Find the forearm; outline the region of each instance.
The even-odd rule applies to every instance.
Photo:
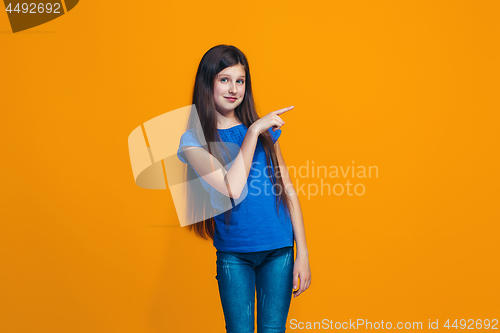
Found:
[[[306,241],[305,230],[302,212],[298,196],[291,182],[285,185],[291,202],[290,212],[293,229],[294,237],[296,242],[297,250],[297,257],[303,256],[307,258],[309,254]]]
[[[226,181],[233,198],[238,198],[242,192],[247,182],[253,159],[259,135],[250,127],[247,132],[241,146],[238,154],[225,176]]]

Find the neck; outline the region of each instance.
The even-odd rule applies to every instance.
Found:
[[[222,113],[218,111],[216,113],[218,127],[223,127],[221,128],[229,127],[239,122],[234,113],[234,109],[225,113]]]

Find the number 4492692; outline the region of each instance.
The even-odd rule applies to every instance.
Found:
[[[481,319],[474,320],[472,319],[460,319],[459,322],[457,318],[450,326],[450,320],[449,318],[443,326],[449,329],[452,328],[459,329],[457,328],[464,329],[498,329],[497,324],[498,326],[498,319],[492,319],[491,321],[488,319],[481,320]]]
[[[55,4],[47,3],[37,3],[39,4],[33,3],[17,3],[13,9],[10,2],[6,9],[6,11],[10,13],[14,12],[21,13],[51,13],[60,14],[60,3],[53,3]]]

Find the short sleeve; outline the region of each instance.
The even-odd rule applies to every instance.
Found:
[[[273,145],[277,141],[281,134],[281,129],[279,129],[275,131],[274,132],[272,127],[268,129],[270,132],[271,136],[273,140]]]
[[[189,130],[188,130],[181,136],[180,141],[179,147],[177,153],[177,155],[180,161],[188,165],[188,161],[182,149],[183,146],[190,146],[203,147],[199,141],[197,137],[193,131]]]

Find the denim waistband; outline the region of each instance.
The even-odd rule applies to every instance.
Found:
[[[217,258],[221,257],[223,261],[230,257],[235,257],[245,262],[251,263],[255,266],[259,265],[268,257],[269,257],[292,256],[292,263],[293,261],[293,246],[287,246],[281,248],[263,251],[253,252],[244,252],[246,253],[239,252],[221,251],[217,250]]]

